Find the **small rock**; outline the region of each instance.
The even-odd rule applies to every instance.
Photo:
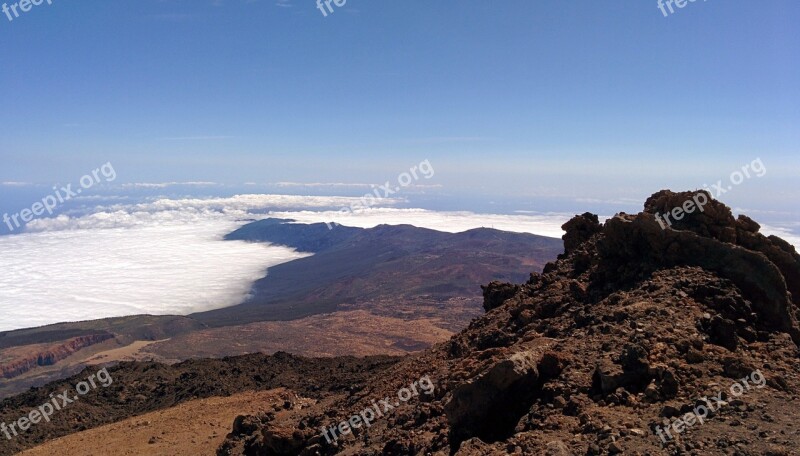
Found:
[[[658,390],[655,384],[651,382],[646,388],[644,392],[647,397],[654,400],[658,398]]]
[[[686,355],[686,361],[690,364],[695,364],[703,362],[705,358],[704,354],[700,351],[694,348],[690,348]]]
[[[665,405],[662,409],[660,413],[660,416],[668,418],[676,417],[676,416],[680,415],[680,411],[679,409],[675,407],[670,405]]]

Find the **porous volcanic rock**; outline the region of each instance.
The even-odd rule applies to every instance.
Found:
[[[697,192],[676,193],[664,190],[649,197],[641,214],[621,213],[601,224],[594,214],[580,214],[564,225],[565,253],[523,285],[494,282],[483,288],[486,313],[449,341],[390,366],[341,395],[329,397],[290,422],[268,424],[298,430],[335,426],[382,399],[390,400],[422,376],[430,378],[437,388],[393,409],[370,424],[330,442],[315,435],[299,446],[295,455],[471,455],[728,454],[745,455],[792,454],[800,447],[800,428],[795,419],[800,381],[797,314],[799,257],[794,248],[779,238],[762,236],[758,223],[744,216],[734,219],[730,209],[703,192],[709,202],[663,228],[656,217],[699,197]],[[720,405],[703,423],[674,430],[671,423],[716,393]],[[221,448],[217,454],[272,454],[267,442],[258,431],[231,440],[252,442],[247,451],[230,451],[233,445]],[[731,397],[733,383],[749,385],[741,397]],[[673,429],[669,438],[662,438],[664,429]]]

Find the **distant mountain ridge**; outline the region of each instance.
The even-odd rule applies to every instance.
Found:
[[[537,271],[563,251],[562,240],[525,233],[514,233],[484,228],[475,229],[459,233],[449,233],[406,225],[380,225],[370,229],[335,226],[332,230],[322,223],[306,225],[283,219],[268,219],[251,223],[226,236],[225,240],[242,240],[252,242],[268,242],[310,252],[315,255],[271,267],[267,275],[254,284],[251,297],[241,305],[189,315],[211,327],[262,321],[287,320],[338,310],[340,305],[389,298],[397,300],[427,296],[433,301],[443,302],[455,296],[479,296],[479,289],[474,284],[494,280],[525,281],[530,272]]]
[[[314,255],[269,268],[265,277],[254,283],[250,299],[240,305],[186,316],[132,316],[59,324],[0,333],[0,369],[13,373],[14,379],[0,379],[0,397],[76,373],[88,362],[114,362],[123,348],[129,359],[153,359],[169,363],[198,356],[219,357],[258,352],[269,353],[281,350],[307,356],[326,356],[376,354],[401,354],[423,349],[462,329],[481,312],[481,291],[478,284],[497,280],[522,282],[563,251],[561,239],[487,229],[476,229],[454,234],[405,225],[383,225],[367,229],[336,225],[331,231],[326,224],[304,224],[274,218],[252,222],[229,234],[225,239],[283,245]],[[103,341],[80,350],[48,366],[27,361],[49,347],[72,343],[73,338],[103,335]],[[20,362],[30,368],[22,372]],[[344,341],[324,344],[319,341]]]
[[[239,240],[253,242],[268,242],[293,248],[301,252],[318,253],[352,238],[363,231],[363,229],[338,225],[331,229],[324,223],[310,224],[301,224],[291,219],[268,218],[250,223],[225,236],[224,240]]]

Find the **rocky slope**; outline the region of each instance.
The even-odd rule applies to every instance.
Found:
[[[16,377],[25,373],[34,368],[42,366],[49,366],[68,357],[74,353],[82,349],[105,341],[115,337],[110,334],[92,334],[94,335],[80,336],[54,345],[46,346],[30,351],[15,358],[12,362],[6,363],[0,363],[0,377],[8,379]]]
[[[387,366],[394,364],[399,358],[382,357],[356,358],[350,357],[311,359],[280,353],[271,356],[256,354],[224,359],[195,360],[173,365],[145,362],[124,362],[107,369],[112,382],[106,387],[97,387],[53,413],[49,421],[43,421],[31,426],[29,430],[9,439],[0,430],[0,456],[10,455],[54,439],[152,412],[171,409],[194,400],[216,397],[230,397],[244,392],[269,391],[278,388],[291,388],[295,394],[310,398],[321,398],[349,391],[352,385],[385,370]],[[0,401],[0,423],[10,425],[65,391],[74,396],[77,384],[97,372],[98,367],[91,367],[74,376],[16,396]],[[195,422],[197,416],[187,416],[173,424],[180,427],[180,421]],[[64,448],[59,448],[59,454],[87,454],[79,448],[73,453],[67,453]],[[119,436],[105,435],[109,442],[119,440]]]
[[[80,322],[62,323],[40,327],[4,332],[0,332],[0,363],[8,375],[0,377],[0,399],[74,375],[85,368],[89,359],[99,352],[129,346],[137,341],[151,341],[167,339],[188,332],[204,330],[205,326],[194,320],[179,316],[155,316],[139,315]]]
[[[198,360],[171,366],[149,363],[125,363],[110,370],[115,384],[89,395],[53,420],[10,444],[17,448],[150,411],[168,409],[191,399],[284,387],[298,394],[278,410],[238,415],[222,445],[206,448],[202,454],[235,455],[608,455],[793,455],[800,446],[800,425],[796,421],[800,367],[798,363],[798,275],[800,258],[794,248],[777,238],[760,235],[758,224],[746,217],[733,218],[729,208],[714,200],[663,230],[656,215],[680,206],[698,194],[663,191],[651,196],[641,214],[620,214],[601,225],[593,214],[578,215],[563,226],[565,253],[521,284],[493,282],[484,287],[484,315],[472,322],[467,329],[428,350],[401,358],[355,359],[351,358],[305,359],[280,354],[272,357],[253,355],[222,360]],[[7,420],[44,401],[50,393],[81,380],[81,375],[0,403],[0,420]]]
[[[353,385],[347,395],[333,395],[289,418],[267,414],[239,418],[217,454],[278,455],[359,455],[588,454],[698,454],[775,455],[798,454],[800,425],[796,422],[798,375],[798,278],[800,255],[781,239],[760,235],[758,224],[744,216],[734,219],[729,208],[709,197],[708,205],[663,230],[655,216],[678,207],[697,194],[662,191],[650,197],[639,215],[620,214],[601,225],[593,214],[578,215],[564,226],[566,253],[522,285],[493,283],[484,288],[486,314],[446,343],[405,359]],[[432,394],[421,393],[404,402],[407,391],[425,377],[435,386]]]
[[[45,444],[21,453],[20,456],[85,455],[110,455],[191,456],[213,455],[215,449],[223,442],[233,420],[240,414],[266,412],[285,413],[285,404],[290,401],[300,407],[304,406],[302,401],[297,401],[296,394],[280,389],[270,391],[246,392],[227,397],[216,397],[188,401],[172,408],[156,411],[50,441]]]

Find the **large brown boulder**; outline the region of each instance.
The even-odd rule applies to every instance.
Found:
[[[788,291],[786,281],[779,268],[762,253],[711,237],[703,237],[695,232],[661,228],[651,213],[641,213],[637,215],[618,215],[608,220],[605,225],[602,239],[598,244],[598,251],[603,259],[607,261],[607,273],[619,274],[619,265],[635,264],[637,268],[652,268],[680,266],[698,266],[733,281],[755,305],[755,310],[768,325],[784,332],[792,332],[796,325],[795,317],[791,312],[791,296]]]
[[[539,378],[539,373],[537,368],[538,358],[533,352],[519,352],[493,365],[485,372],[473,380],[455,389],[450,400],[445,406],[445,413],[451,428],[451,441],[456,448],[464,440],[475,437],[490,441],[503,438],[512,432],[518,416],[514,412],[523,404],[522,410],[528,410],[524,405],[526,396],[530,398]]]
[[[514,296],[519,292],[520,287],[517,285],[495,281],[486,286],[481,286],[483,293],[484,301],[483,306],[486,312],[488,312],[500,306],[508,299]]]

